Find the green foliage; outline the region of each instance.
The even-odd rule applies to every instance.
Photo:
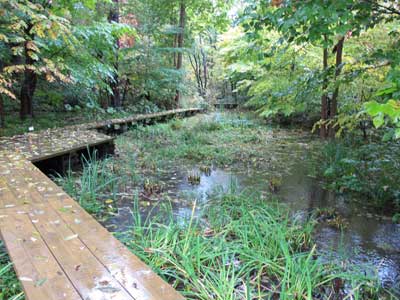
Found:
[[[59,17],[52,13],[46,6],[38,1],[28,1],[18,0],[4,1],[0,1],[0,21],[2,25],[0,29],[0,49],[2,49],[0,57],[2,63],[0,75],[0,93],[13,99],[17,99],[12,88],[15,83],[15,74],[23,73],[28,70],[40,75],[45,75],[46,80],[50,82],[57,80],[64,82],[68,82],[71,80],[65,74],[61,72],[64,68],[63,63],[43,54],[47,50],[48,44],[59,38],[66,38],[70,31],[70,24],[65,18]],[[29,64],[24,62],[18,63],[16,58],[22,59],[27,56],[35,63]]]
[[[291,117],[301,115],[302,119],[317,120],[321,113],[321,96],[326,93],[329,104],[337,88],[341,90],[337,114],[327,122],[336,127],[338,136],[359,130],[365,133],[369,126],[369,115],[365,113],[364,104],[371,101],[397,99],[396,89],[397,75],[399,37],[395,9],[391,3],[381,7],[370,1],[357,2],[344,0],[338,1],[280,1],[281,5],[275,8],[270,1],[246,1],[247,5],[240,13],[239,25],[224,35],[220,44],[220,52],[219,63],[223,66],[222,78],[233,83],[238,93],[244,96],[248,107],[255,110],[262,116],[268,118],[279,116]],[[345,38],[345,47],[342,64],[336,68],[333,60],[339,38]],[[324,47],[328,52],[327,69],[322,69],[322,55]],[[387,123],[393,125],[394,120],[387,119]],[[387,134],[395,135],[394,130]],[[323,125],[319,121],[316,126]],[[387,90],[381,86],[388,86]]]
[[[383,126],[392,124],[396,126],[396,128],[391,130],[385,134],[384,138],[385,142],[393,137],[396,139],[400,139],[400,101],[390,100],[386,103],[382,104],[375,101],[369,102],[365,105],[366,112],[373,117],[373,123],[376,128],[379,128]]]
[[[398,171],[400,164],[399,158],[400,156],[398,142],[391,142],[387,144],[374,143],[368,144],[357,142],[353,139],[339,143],[330,143],[322,148],[321,156],[318,160],[319,164],[318,168],[323,174],[331,188],[338,191],[354,193],[359,198],[368,199],[368,202],[364,201],[364,205],[369,205],[393,213],[400,210],[400,175]]]

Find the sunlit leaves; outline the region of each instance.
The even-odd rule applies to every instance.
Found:
[[[385,103],[380,103],[373,101],[366,103],[365,108],[367,113],[373,118],[373,122],[375,127],[379,128],[386,124],[392,124],[397,127],[393,134],[396,139],[400,139],[400,101],[396,101],[392,99]]]
[[[11,75],[29,70],[39,75],[46,74],[45,78],[51,81],[58,79],[65,82],[70,80],[60,72],[61,63],[58,65],[50,59],[44,59],[42,51],[50,41],[69,34],[69,22],[63,18],[56,16],[47,8],[35,2],[19,0],[0,1],[0,18],[3,25],[0,29],[0,42],[5,49],[10,52],[8,56],[20,57],[22,62],[20,65],[10,64],[3,68],[2,72],[4,77],[4,81],[0,83],[1,93],[6,95],[11,98],[15,99],[12,89],[13,83],[11,79],[16,80]],[[28,63],[24,66],[23,61],[29,59],[34,61],[35,65]],[[6,85],[2,84],[7,81]]]

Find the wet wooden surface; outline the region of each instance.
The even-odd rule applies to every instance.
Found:
[[[11,137],[6,137],[0,138],[0,151],[4,151],[23,155],[26,159],[34,162],[48,159],[52,157],[60,156],[69,152],[84,149],[89,146],[93,146],[110,142],[112,142],[113,138],[94,130],[90,130],[65,128],[61,128],[57,129],[51,129],[43,131],[29,133],[22,135]]]
[[[32,300],[59,299],[81,299],[90,300],[114,299],[157,300],[180,300],[185,299],[132,253],[59,187],[37,168],[33,165],[32,161],[48,158],[97,143],[109,142],[112,138],[89,129],[102,127],[108,124],[120,124],[148,119],[150,116],[135,116],[135,118],[115,120],[105,123],[89,124],[28,134],[21,136],[0,140],[0,235],[11,257],[18,277],[22,284],[27,299]],[[196,109],[151,114],[150,118],[160,118],[174,114],[192,114],[200,111]]]
[[[160,112],[156,113],[146,114],[140,114],[125,118],[113,119],[108,120],[104,121],[94,122],[73,126],[74,128],[87,129],[97,129],[109,126],[116,125],[131,124],[135,124],[141,121],[150,120],[161,120],[164,118],[178,116],[188,116],[194,114],[199,113],[203,111],[203,109],[197,108],[192,108],[188,109],[179,109]]]

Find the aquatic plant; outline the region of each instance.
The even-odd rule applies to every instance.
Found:
[[[188,182],[193,185],[199,185],[201,182],[201,177],[199,173],[195,172],[190,172],[188,176]]]
[[[96,151],[87,158],[83,157],[83,171],[76,174],[70,170],[67,172],[66,176],[55,178],[56,182],[62,186],[66,192],[79,202],[82,207],[89,212],[95,214],[101,213],[106,204],[105,200],[112,198],[115,199],[118,186],[117,183],[122,184],[123,182],[122,177],[117,175],[113,167],[112,160],[108,159],[102,160],[98,160]]]
[[[339,265],[326,263],[318,258],[318,252],[312,241],[313,222],[293,219],[285,207],[262,200],[258,195],[245,193],[216,194],[212,201],[198,213],[194,203],[192,216],[186,219],[176,218],[170,205],[162,204],[157,208],[162,217],[156,216],[143,219],[137,201],[133,211],[134,223],[129,231],[118,234],[119,238],[137,255],[189,299],[249,300],[254,299],[342,299],[348,295],[348,299],[376,299],[381,290],[376,280],[363,274],[341,269]]]
[[[203,165],[199,167],[199,170],[205,174],[206,176],[210,176],[212,172],[212,168],[211,167],[206,165]]]
[[[146,178],[143,184],[143,189],[147,196],[150,196],[154,194],[158,194],[162,192],[164,189],[164,185],[160,182],[156,182]]]

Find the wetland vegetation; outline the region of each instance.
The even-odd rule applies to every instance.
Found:
[[[352,226],[359,226],[362,221],[353,222],[351,218],[370,218],[371,211],[346,208],[344,217],[339,208],[325,206],[324,200],[316,199],[313,207],[309,205],[311,194],[287,190],[292,184],[283,184],[298,171],[298,162],[308,160],[301,165],[302,174],[295,174],[306,179],[297,184],[300,189],[310,189],[309,179],[321,187],[325,184],[310,177],[319,161],[317,150],[325,145],[306,131],[273,127],[247,113],[218,112],[186,119],[176,119],[167,123],[133,129],[117,139],[117,156],[107,160],[86,162],[83,172],[73,173],[57,181],[86,208],[95,213],[107,228],[113,231],[137,254],[190,299],[267,299],[278,297],[285,299],[348,297],[354,299],[395,298],[396,279],[381,275],[387,271],[395,269],[399,259],[394,248],[388,245],[385,254],[376,256],[373,251],[382,251],[385,241],[379,241],[371,248],[362,246],[360,250],[371,253],[351,260],[354,249],[342,250],[353,245],[345,241],[343,247],[331,248],[330,243],[336,243],[339,239],[357,233]],[[371,230],[375,230],[381,226],[393,226],[390,218],[373,215],[378,221]],[[391,261],[388,266],[374,267],[377,258]],[[323,236],[325,230],[335,232],[336,236]],[[335,255],[328,256],[327,250],[334,251]],[[399,238],[394,226],[394,238]],[[349,196],[346,201],[357,202]],[[367,258],[362,266],[356,264]],[[219,178],[222,171],[225,177]],[[325,239],[329,242],[320,244]]]

